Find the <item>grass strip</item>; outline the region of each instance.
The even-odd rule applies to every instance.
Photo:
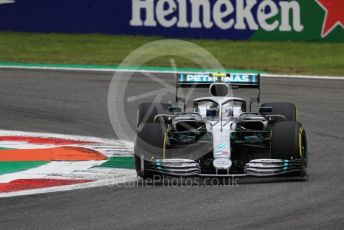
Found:
[[[338,75],[339,76],[344,75],[344,43],[296,42],[274,42],[244,41],[189,39],[187,41],[192,42],[204,48],[214,55],[221,63],[225,68],[243,70],[256,70],[266,72],[292,74]],[[161,37],[131,36],[119,36],[96,34],[50,34],[28,33],[0,32],[0,62],[40,63],[51,64],[81,64],[104,65],[119,65],[125,57],[137,48],[150,42],[162,39]],[[170,66],[170,55],[152,60],[144,65],[161,67]],[[179,57],[173,57],[178,67],[192,68],[197,66],[189,60]]]

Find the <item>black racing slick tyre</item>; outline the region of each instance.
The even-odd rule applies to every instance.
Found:
[[[147,123],[153,123],[154,121],[155,116],[159,114],[171,114],[170,110],[169,112],[169,107],[171,107],[171,105],[166,103],[143,103],[139,105],[137,112],[137,128],[142,122]]]
[[[143,125],[141,130],[138,130],[134,148],[135,166],[136,171],[138,175],[144,179],[149,178],[153,178],[154,174],[152,171],[147,170],[147,165],[151,165],[149,161],[152,159],[162,155],[163,149],[165,132],[165,128],[158,121],[157,123],[146,123]]]
[[[306,172],[307,162],[307,145],[306,132],[302,126],[299,122],[291,121],[287,121],[283,122],[279,122],[274,125],[271,132],[271,159],[281,159],[290,160],[301,159],[301,176],[305,176]]]
[[[286,121],[296,121],[297,119],[296,111],[296,107],[293,103],[283,102],[273,102],[271,103],[266,103],[262,104],[262,107],[270,107],[272,108],[272,112],[270,113],[265,113],[265,115],[282,115],[285,117]]]

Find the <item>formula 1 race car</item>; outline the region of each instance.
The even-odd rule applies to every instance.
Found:
[[[164,103],[144,103],[139,106],[137,116],[137,136],[134,150],[137,175],[143,178],[152,178],[156,175],[185,177],[194,176],[212,177],[281,176],[295,176],[304,178],[306,174],[307,160],[307,146],[306,133],[301,123],[297,121],[295,104],[284,102],[263,103],[256,113],[251,111],[252,103],[260,103],[260,74],[236,74],[215,73],[211,74],[176,74],[176,102],[185,104],[181,108]],[[178,88],[209,88],[210,96],[193,99],[192,111],[186,112],[185,98],[178,97]],[[258,90],[258,96],[250,99],[247,104],[245,99],[230,96],[231,89],[249,88]]]

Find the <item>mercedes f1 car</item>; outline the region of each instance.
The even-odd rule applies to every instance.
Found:
[[[260,74],[237,74],[215,73],[213,74],[178,74],[176,78],[176,102],[185,106],[179,107],[164,103],[144,103],[139,106],[137,114],[137,136],[134,150],[137,175],[143,178],[151,178],[157,175],[163,175],[183,177],[196,176],[212,177],[281,176],[296,176],[305,177],[307,164],[307,146],[306,133],[301,123],[297,121],[295,104],[284,102],[263,103],[254,113],[252,109],[252,103],[260,103]],[[192,107],[187,113],[185,98],[178,96],[178,89],[187,87],[198,88],[208,88],[210,96],[193,99]],[[258,96],[246,101],[241,98],[230,96],[231,89],[249,88],[258,90]]]

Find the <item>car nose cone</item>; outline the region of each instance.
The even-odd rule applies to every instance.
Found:
[[[231,167],[232,163],[230,159],[226,158],[216,158],[218,159],[214,159],[213,164],[213,166],[217,169],[222,169],[227,170]]]

